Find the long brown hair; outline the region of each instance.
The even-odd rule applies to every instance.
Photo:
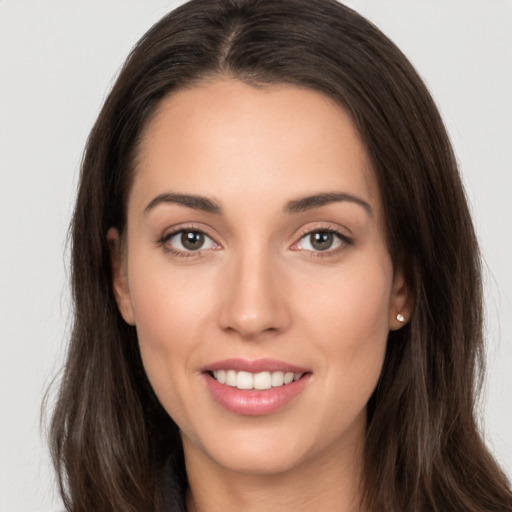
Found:
[[[368,423],[365,453],[365,503],[373,511],[512,511],[512,495],[507,480],[484,445],[475,420],[475,402],[483,369],[482,300],[479,251],[456,163],[442,120],[424,84],[400,50],[365,18],[333,0],[192,0],[165,16],[136,44],[108,97],[89,138],[83,160],[79,188],[71,230],[74,321],[69,350],[51,426],[51,447],[65,505],[70,511],[150,511],[162,508],[162,474],[165,461],[173,453],[178,463],[173,479],[178,494],[186,485],[179,432],[154,395],[142,367],[135,329],[122,321],[113,295],[107,231],[112,225],[124,231],[126,201],[141,131],[163,96],[211,77],[230,76],[252,85],[285,83],[313,89],[332,97],[350,113],[366,145],[380,189],[386,217],[389,249],[395,265],[402,269],[416,300],[412,317],[405,327],[389,334],[387,353],[380,381],[368,405]]]

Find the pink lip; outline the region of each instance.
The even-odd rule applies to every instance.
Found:
[[[204,372],[211,371],[226,370],[245,371],[255,373],[266,371],[274,372],[275,371],[291,372],[296,373],[305,373],[310,370],[288,363],[274,359],[265,358],[267,359],[257,359],[253,360],[243,359],[228,359],[212,363],[205,366],[202,370]]]
[[[202,374],[206,385],[213,398],[223,407],[229,411],[246,416],[260,416],[270,414],[283,408],[302,392],[309,381],[312,374],[305,369],[281,361],[269,359],[253,360],[230,359],[211,364],[205,367]],[[239,390],[238,388],[219,383],[210,373],[221,369],[241,371],[248,371],[252,373],[263,371],[278,371],[298,373],[305,373],[299,380],[277,387],[266,390]]]

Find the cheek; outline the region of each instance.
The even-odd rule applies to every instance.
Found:
[[[358,265],[347,265],[345,269],[327,274],[325,278],[319,279],[311,286],[296,295],[300,302],[301,314],[311,319],[311,325],[323,331],[324,335],[317,338],[332,340],[333,336],[347,341],[348,345],[354,345],[354,349],[376,338],[386,338],[389,330],[389,313],[391,297],[393,268],[388,256],[384,254],[382,258],[374,257],[370,262],[360,261]]]
[[[347,391],[342,395],[347,402],[353,400],[355,407],[366,403],[374,388],[380,375],[384,359],[389,329],[389,312],[392,283],[392,265],[388,258],[384,257],[371,265],[363,263],[359,266],[352,266],[350,273],[340,272],[336,279],[332,278],[321,287],[317,286],[301,296],[303,318],[310,321],[304,322],[304,330],[308,332],[305,338],[316,341],[318,352],[322,358],[320,364],[327,369],[328,388]]]
[[[185,391],[185,381],[197,371],[197,355],[201,349],[201,333],[205,333],[205,325],[211,321],[211,294],[206,279],[194,279],[186,272],[172,272],[169,265],[160,265],[156,262],[143,272],[137,272],[134,267],[130,283],[131,297],[142,360],[145,370],[155,392],[168,412],[178,413],[184,406],[180,399],[180,390]],[[132,265],[136,266],[137,260]]]
[[[141,251],[139,255],[134,250],[129,270],[129,280],[130,294],[141,345],[147,343],[152,343],[156,347],[161,343],[162,349],[173,346],[177,349],[187,346],[192,342],[198,330],[205,322],[207,316],[211,315],[212,270],[206,273],[194,266],[186,267],[176,267],[169,263],[167,254],[155,255],[154,251]]]

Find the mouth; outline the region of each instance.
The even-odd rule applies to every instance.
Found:
[[[278,388],[285,386],[302,378],[305,372],[264,371],[256,373],[245,371],[237,371],[233,369],[221,369],[219,370],[206,372],[219,383],[242,390],[267,390],[273,388]]]
[[[246,416],[260,416],[274,413],[292,403],[303,393],[311,380],[312,372],[306,369],[281,361],[270,359],[249,360],[243,359],[229,359],[212,364],[202,370],[204,381],[213,399],[226,410]]]

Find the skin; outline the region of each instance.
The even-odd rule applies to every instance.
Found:
[[[181,429],[190,487],[187,499],[189,510],[204,511],[356,510],[359,501],[367,402],[381,373],[389,330],[400,328],[397,312],[408,318],[411,303],[402,275],[393,265],[387,247],[379,191],[363,144],[347,112],[332,100],[314,91],[287,86],[256,88],[229,78],[208,81],[165,98],[143,132],[134,180],[127,204],[127,228],[122,241],[116,229],[109,230],[116,297],[125,321],[137,327],[143,364],[158,398]],[[257,359],[272,358],[307,368],[311,375],[302,392],[277,412],[260,416],[237,415],[218,404],[207,389],[202,371],[206,364],[229,358]],[[285,211],[290,202],[316,193],[346,193],[367,204],[368,208],[353,200],[338,200],[297,212]],[[204,196],[223,209],[219,214],[168,201],[153,202],[159,195],[173,193]],[[207,241],[200,250],[184,252],[180,236],[164,237],[179,229],[205,232]],[[317,251],[308,233],[336,230],[331,248]]]

